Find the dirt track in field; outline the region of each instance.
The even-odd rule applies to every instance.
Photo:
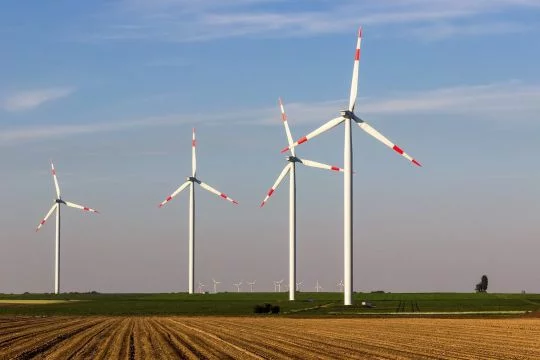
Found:
[[[0,359],[245,359],[415,359],[540,359],[540,318],[500,319],[442,319],[412,318],[391,319],[387,318],[371,319],[304,319],[259,317],[88,317],[0,317]]]

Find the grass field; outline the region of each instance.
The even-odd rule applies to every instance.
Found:
[[[188,317],[170,316],[148,317],[141,316],[41,317],[0,317],[0,359],[31,359],[36,358],[59,359],[248,359],[478,359],[540,359],[540,318],[467,319],[398,318],[386,319],[362,318],[335,318],[315,319],[276,317]]]
[[[288,301],[288,293],[282,293],[234,293],[200,294],[189,295],[185,293],[159,294],[79,294],[73,293],[56,295],[46,294],[0,295],[0,315],[74,315],[78,316],[97,315],[220,315],[228,316],[253,315],[254,305],[267,303],[280,306],[282,314],[296,316],[359,315],[398,313],[459,312],[535,311],[540,311],[540,294],[487,294],[465,293],[417,293],[413,294],[373,293],[355,293],[354,298],[355,306],[342,306],[342,293],[299,293],[295,302]],[[376,307],[366,308],[360,305],[363,300],[371,303]],[[61,302],[50,302],[46,300],[53,300]],[[30,304],[24,303],[33,300]]]

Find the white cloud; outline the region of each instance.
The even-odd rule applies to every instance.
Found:
[[[530,85],[515,81],[482,85],[469,85],[435,89],[417,92],[393,94],[383,98],[359,98],[357,104],[357,114],[362,117],[367,114],[366,120],[385,116],[424,115],[436,121],[438,116],[458,114],[463,117],[468,116],[476,120],[501,120],[524,121],[535,119],[540,110],[540,85]],[[225,123],[239,126],[254,125],[281,125],[278,109],[274,106],[261,109],[246,109],[232,112],[209,114],[174,114],[166,116],[152,117],[130,121],[113,121],[76,125],[54,125],[5,129],[0,134],[0,145],[8,146],[30,141],[64,138],[69,136],[155,127],[175,126],[192,122],[196,118],[208,125]],[[285,103],[286,111],[295,124],[319,124],[326,119],[334,118],[341,109],[346,107],[347,99],[313,103]],[[258,119],[253,119],[253,113],[258,113]]]
[[[294,7],[284,0],[244,0],[222,1],[213,0],[199,1],[175,0],[123,0],[112,12],[108,12],[106,18],[109,25],[100,32],[89,37],[93,40],[153,40],[179,42],[204,41],[221,38],[247,36],[275,37],[305,36],[329,33],[349,32],[361,24],[368,26],[398,26],[390,31],[393,35],[407,33],[423,37],[428,33],[421,31],[426,28],[435,30],[431,39],[436,40],[457,34],[479,35],[527,31],[536,24],[515,23],[510,21],[502,22],[496,17],[512,9],[529,9],[534,12],[540,9],[540,2],[536,0],[480,0],[472,1],[454,0],[383,0],[375,2],[364,2],[353,0],[335,1],[315,0],[296,3]]]
[[[41,89],[21,92],[8,96],[0,102],[2,108],[7,111],[12,112],[24,111],[33,109],[47,102],[66,97],[73,93],[76,89],[69,87],[56,87],[54,88]]]

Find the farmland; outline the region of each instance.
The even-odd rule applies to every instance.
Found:
[[[117,358],[121,359],[152,358],[216,359],[231,358],[255,359],[268,358],[280,359],[301,358],[386,358],[397,359],[406,358],[445,359],[468,358],[497,359],[503,358],[526,359],[540,359],[540,318],[475,319],[379,318],[312,319],[279,317],[143,317],[113,317],[107,316],[73,317],[0,317],[0,358],[28,359],[33,358],[89,358],[98,359]]]
[[[358,293],[354,294],[355,306],[342,307],[343,298],[341,293],[308,293],[302,292],[297,294],[297,301],[289,302],[286,293],[234,293],[200,294],[189,295],[184,293],[158,294],[82,294],[68,293],[56,295],[46,294],[0,295],[0,315],[46,316],[53,315],[71,315],[75,316],[100,315],[124,316],[135,315],[171,315],[194,316],[205,315],[225,316],[252,315],[254,306],[258,304],[270,303],[281,307],[281,315],[313,317],[334,315],[374,315],[440,312],[447,313],[456,312],[540,311],[540,294],[492,294],[460,293],[420,293],[416,294],[380,293]],[[362,301],[370,302],[375,306],[371,308],[360,307]]]

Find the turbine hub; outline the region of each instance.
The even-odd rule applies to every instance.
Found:
[[[286,157],[287,161],[295,163],[293,162],[300,162],[298,158],[294,156],[288,156]]]
[[[353,120],[354,118],[355,117],[353,112],[349,110],[341,110],[340,113],[342,117]]]
[[[64,201],[61,199],[56,199],[55,202],[59,204],[63,204],[66,205],[65,201]]]

